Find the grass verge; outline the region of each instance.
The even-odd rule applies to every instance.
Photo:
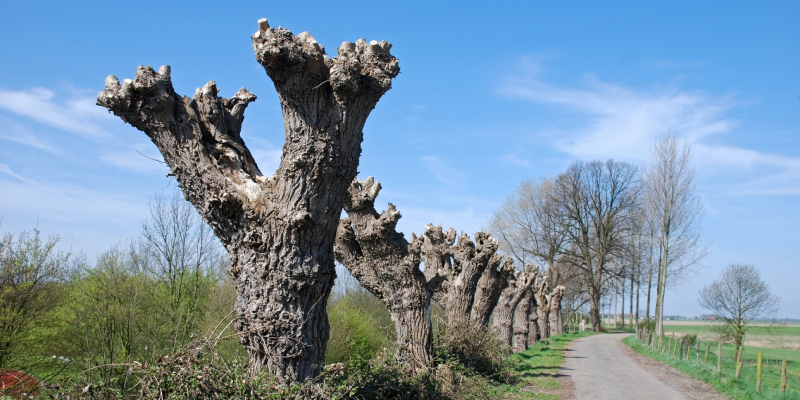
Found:
[[[502,388],[507,392],[504,398],[509,399],[527,399],[558,400],[558,396],[552,392],[559,390],[562,386],[555,377],[564,361],[564,354],[569,343],[573,340],[594,334],[594,332],[580,332],[555,336],[539,342],[524,352],[515,354],[511,356],[515,362],[514,366],[518,380],[515,385]]]
[[[764,366],[762,374],[762,388],[761,393],[756,393],[756,365],[749,362],[744,363],[740,377],[735,378],[735,360],[722,356],[722,373],[717,372],[717,363],[716,346],[712,344],[712,350],[709,354],[707,363],[704,362],[705,352],[705,345],[701,343],[701,349],[700,364],[696,363],[694,352],[689,360],[680,360],[676,357],[661,353],[644,345],[634,336],[629,336],[622,341],[640,354],[665,363],[695,378],[710,384],[718,391],[736,400],[765,399],[800,399],[800,377],[790,374],[785,395],[781,393],[780,388],[781,375],[778,367]]]

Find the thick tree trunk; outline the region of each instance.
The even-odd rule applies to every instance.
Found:
[[[475,298],[471,314],[471,321],[473,326],[488,327],[489,321],[492,313],[497,305],[501,293],[508,285],[508,279],[514,273],[514,268],[512,258],[507,258],[504,263],[502,257],[498,255],[494,255],[490,261],[488,266],[479,280],[475,294]]]
[[[533,284],[538,274],[538,269],[532,265],[525,265],[525,272],[515,271],[514,276],[508,280],[509,286],[503,290],[493,314],[492,327],[499,339],[504,343],[510,346],[512,345],[512,324],[514,312],[523,297]]]
[[[529,323],[531,304],[531,299],[533,296],[533,291],[529,289],[525,291],[525,292],[516,308],[515,308],[513,316],[513,337],[512,352],[517,353],[523,352],[527,349],[529,341]]]
[[[561,303],[564,293],[566,287],[559,285],[553,291],[549,297],[549,308],[550,312],[549,317],[549,322],[550,336],[558,335],[563,333],[563,327],[561,319]]]
[[[528,336],[527,347],[530,347],[536,344],[540,337],[539,329],[538,324],[538,306],[535,295],[531,295],[529,299],[530,303],[530,310],[528,322],[528,330],[529,328]]]
[[[538,316],[539,334],[541,339],[547,339],[550,335],[549,321],[550,309],[550,300],[547,295],[550,288],[549,283],[549,279],[545,276],[535,294],[538,308],[537,312]]]
[[[257,60],[272,79],[281,101],[286,136],[281,163],[275,175],[267,177],[262,174],[240,135],[245,107],[257,97],[242,88],[232,99],[219,98],[213,81],[196,91],[192,98],[178,96],[173,89],[168,68],[139,67],[135,80],[125,80],[121,86],[115,76],[106,78],[106,89],[98,95],[98,103],[148,135],[158,147],[186,197],[194,205],[228,250],[239,296],[236,305],[239,337],[249,354],[250,372],[256,374],[265,368],[281,382],[301,381],[317,375],[323,367],[329,330],[325,303],[335,278],[333,246],[341,208],[357,169],[366,118],[399,72],[397,60],[389,54],[390,44],[343,43],[336,58],[331,59],[307,32],[296,36],[287,30],[270,28],[265,20],[259,20],[259,31],[252,37]]]
[[[414,370],[433,366],[433,335],[428,306],[428,294],[432,290],[420,268],[422,239],[411,233],[411,244],[395,228],[401,215],[390,202],[384,213],[378,214],[374,207],[374,201],[380,190],[381,185],[370,177],[363,181],[355,180],[350,187],[350,201],[345,201],[344,208],[350,217],[340,221],[336,239],[335,254],[336,260],[343,264],[358,281],[386,305],[397,332],[397,360],[410,363]]]

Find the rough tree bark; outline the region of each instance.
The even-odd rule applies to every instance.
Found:
[[[540,336],[538,324],[538,306],[535,295],[531,295],[529,300],[530,302],[530,310],[528,322],[528,330],[529,328],[527,346],[530,347],[536,344]]]
[[[401,361],[409,362],[415,370],[433,365],[433,331],[428,310],[429,294],[441,281],[428,282],[420,269],[422,238],[412,234],[410,243],[396,229],[396,223],[402,216],[390,202],[385,212],[378,214],[374,206],[374,201],[380,190],[381,185],[370,177],[363,181],[355,180],[350,187],[350,201],[345,201],[344,208],[350,217],[340,221],[336,239],[335,252],[336,260],[343,264],[358,281],[386,305],[396,330],[398,347],[396,357]]]
[[[565,289],[563,285],[558,285],[549,296],[549,336],[555,336],[563,333],[563,326],[561,314],[562,309],[561,304]]]
[[[330,59],[307,31],[296,36],[286,29],[272,29],[264,18],[252,39],[256,58],[273,81],[282,107],[286,137],[280,167],[274,176],[264,177],[240,135],[245,107],[257,97],[243,88],[230,99],[218,97],[214,81],[197,90],[192,98],[178,96],[173,89],[168,65],[155,72],[151,67],[139,67],[135,80],[121,83],[113,75],[106,78],[106,89],[98,95],[98,103],[146,134],[156,144],[186,197],[197,209],[228,250],[238,291],[236,327],[249,354],[250,373],[259,373],[264,367],[281,382],[301,381],[317,375],[323,368],[329,329],[325,304],[335,277],[333,246],[343,202],[348,198],[348,187],[356,176],[365,120],[399,71],[397,59],[389,54],[390,43],[344,42],[337,57]]]
[[[502,257],[498,255],[494,255],[490,261],[488,266],[482,275],[480,279],[475,293],[475,297],[470,318],[473,326],[488,327],[490,317],[498,302],[501,294],[504,289],[508,287],[508,280],[512,275],[514,271],[513,261],[509,256],[504,263]]]
[[[498,247],[498,242],[485,233],[479,231],[475,233],[475,243],[463,232],[455,245],[444,247],[448,243],[452,244],[455,232],[452,228],[442,234],[440,226],[434,227],[428,224],[425,235],[425,243],[422,248],[423,259],[426,263],[426,276],[430,280],[434,279],[434,274],[446,281],[433,296],[436,301],[446,310],[450,326],[465,326],[469,323],[479,281]],[[427,268],[429,259],[433,268]]]
[[[504,343],[511,346],[512,332],[512,324],[514,311],[527,291],[531,288],[538,274],[538,268],[529,264],[525,266],[525,272],[515,271],[514,276],[508,280],[508,287],[502,291],[497,305],[495,308],[493,315],[492,327],[499,339]]]
[[[550,330],[549,327],[550,300],[547,294],[549,290],[549,277],[545,276],[542,280],[540,285],[535,293],[538,310],[537,309],[538,319],[537,321],[538,325],[540,339],[545,339],[549,337]]]
[[[517,353],[523,352],[527,349],[529,341],[528,339],[529,333],[529,322],[531,306],[531,299],[534,295],[533,290],[530,288],[525,291],[519,303],[515,309],[513,315],[513,337],[512,352]]]

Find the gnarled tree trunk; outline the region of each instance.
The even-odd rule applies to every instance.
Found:
[[[475,294],[475,297],[470,318],[473,326],[489,327],[488,326],[491,315],[499,300],[501,292],[508,286],[508,280],[514,272],[514,268],[512,258],[507,258],[504,263],[502,257],[498,255],[494,255],[490,261],[488,266],[479,280]]]
[[[558,335],[563,333],[563,324],[561,318],[561,314],[562,310],[561,303],[565,289],[565,287],[559,284],[553,291],[549,297],[549,308],[550,312],[549,317],[549,322],[550,336]]]
[[[329,329],[325,304],[335,277],[333,246],[343,202],[348,198],[347,189],[356,175],[365,120],[399,71],[397,59],[389,54],[389,43],[344,43],[339,49],[339,56],[331,59],[307,31],[296,36],[286,29],[273,29],[262,19],[253,40],[256,58],[273,81],[282,107],[286,137],[280,167],[274,176],[264,177],[240,135],[245,107],[257,97],[243,88],[230,99],[218,97],[214,81],[197,90],[192,98],[178,96],[173,89],[168,65],[155,72],[151,67],[139,67],[135,79],[119,83],[116,77],[108,76],[105,90],[99,94],[97,102],[146,134],[156,144],[186,197],[215,231],[229,253],[238,293],[236,327],[249,354],[250,372],[255,374],[265,368],[281,382],[301,381],[317,375],[323,368]]]
[[[433,333],[428,309],[429,293],[432,289],[419,267],[421,261],[420,250],[423,241],[412,233],[410,243],[395,228],[401,215],[390,202],[387,209],[379,215],[374,207],[374,201],[380,189],[381,185],[370,177],[363,181],[354,180],[350,188],[350,201],[345,202],[344,208],[350,217],[340,221],[336,239],[335,252],[336,260],[343,264],[358,281],[386,305],[397,332],[397,360],[410,362],[414,369],[428,367],[433,364]],[[438,283],[432,282],[431,287]]]
[[[502,291],[497,305],[495,308],[493,315],[492,327],[499,339],[504,343],[511,346],[512,332],[512,324],[514,311],[525,294],[533,284],[538,274],[538,269],[534,266],[529,264],[525,266],[525,272],[516,271],[513,277],[508,280],[508,287]]]
[[[547,293],[549,290],[549,277],[545,276],[542,280],[541,285],[537,290],[535,295],[538,308],[538,318],[537,322],[539,326],[539,333],[540,339],[547,339],[549,336],[549,317],[550,307],[549,300]]]
[[[425,234],[425,243],[422,248],[422,252],[426,267],[425,275],[431,280],[436,276],[446,281],[442,284],[437,292],[433,294],[434,299],[446,310],[448,317],[448,323],[452,326],[465,326],[469,323],[478,283],[498,247],[498,243],[486,233],[480,231],[475,233],[475,243],[471,240],[467,234],[462,234],[455,245],[445,246],[452,243],[456,233],[452,228],[442,234],[441,226],[434,227],[428,224]],[[428,259],[432,268],[428,267]]]
[[[523,352],[527,350],[529,339],[529,321],[531,306],[531,299],[534,294],[531,288],[525,291],[519,303],[515,309],[513,315],[513,338],[512,351],[516,353]]]
[[[528,335],[527,346],[530,347],[536,344],[540,337],[538,323],[538,305],[536,301],[536,297],[534,293],[530,298],[530,310],[528,322],[528,328],[529,330]]]

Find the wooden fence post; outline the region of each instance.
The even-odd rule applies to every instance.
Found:
[[[788,368],[788,363],[787,359],[782,361],[781,369],[782,373],[781,384],[781,393],[785,393],[787,382],[788,376],[787,372]]]
[[[699,336],[696,340],[696,363],[700,364],[699,363],[700,345],[700,343]]]
[[[707,344],[705,356],[704,360],[704,364],[707,364],[710,348],[710,344]]]
[[[683,359],[684,345],[684,338],[680,339],[680,345],[679,360],[681,360]]]
[[[763,356],[763,351],[759,351],[758,355],[757,372],[757,378],[756,391],[760,393],[761,389],[762,368]]]
[[[719,342],[718,345],[718,351],[717,355],[718,361],[718,372],[721,373],[722,361],[722,351],[721,342]]]

